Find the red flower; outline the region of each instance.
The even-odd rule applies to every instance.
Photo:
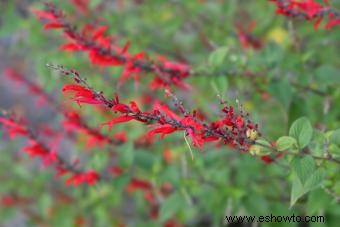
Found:
[[[88,6],[88,0],[71,0],[71,2],[80,13],[85,14],[87,13],[89,9]]]
[[[126,138],[126,133],[124,132],[115,132],[113,136],[113,138],[121,142],[121,143],[125,143],[127,139]]]
[[[17,135],[28,135],[28,133],[27,129],[23,126],[22,126],[17,122],[13,120],[14,119],[0,117],[0,122],[4,127],[7,132],[8,136],[12,139]]]
[[[308,20],[315,20],[313,26],[315,30],[320,23],[323,18],[328,17],[328,21],[325,26],[328,31],[331,27],[339,24],[339,17],[336,10],[330,8],[327,0],[324,0],[324,7],[317,2],[313,0],[305,0],[297,1],[289,0],[291,1],[273,0],[269,0],[269,1],[275,2],[277,7],[276,12],[277,14],[281,14],[285,16],[293,17],[294,16],[298,16],[303,17]]]
[[[238,128],[242,128],[243,126],[243,119],[239,116],[237,116],[235,122],[235,123]]]
[[[72,184],[75,186],[77,186],[81,184],[93,185],[94,184],[99,180],[99,174],[94,171],[90,170],[85,172],[79,173],[73,173],[72,176],[65,180],[65,184],[68,185]]]
[[[82,86],[73,84],[66,84],[68,85],[64,85],[62,89],[62,92],[72,92],[73,94],[73,98],[70,98],[71,101],[76,101],[80,106],[80,103],[95,104],[99,104],[103,103],[101,101],[96,99],[96,97],[91,90]]]
[[[62,50],[69,52],[71,52],[78,51],[82,49],[80,45],[76,43],[70,42],[71,43],[66,43],[60,46],[59,49]]]
[[[53,23],[54,22],[50,23],[46,23],[43,27],[44,30],[53,29],[63,28],[64,26],[62,24],[58,23]]]
[[[143,191],[151,189],[151,184],[149,182],[135,178],[132,178],[126,187],[126,191],[130,193],[131,193],[137,190],[143,190]]]
[[[157,126],[153,129],[147,132],[145,135],[146,138],[151,138],[155,135],[153,134],[160,134],[160,138],[162,138],[167,134],[173,133],[173,132],[177,130],[177,129],[169,124],[164,124],[166,125],[161,125]]]
[[[132,57],[127,59],[126,64],[125,62],[125,67],[118,81],[118,85],[121,86],[125,80],[129,78],[134,77],[135,82],[137,85],[139,78],[139,73],[141,72],[141,68],[135,64],[135,62],[140,61],[144,59],[144,54],[142,53],[137,53]]]
[[[109,172],[112,176],[116,177],[114,176],[118,176],[122,174],[123,172],[123,171],[120,167],[116,166],[113,166],[109,168]]]
[[[155,110],[159,110],[159,111],[164,113],[165,115],[170,117],[178,121],[180,121],[181,118],[175,113],[169,109],[166,105],[162,104],[158,101],[155,101],[153,104],[153,109]]]
[[[114,111],[117,111],[121,113],[127,113],[131,111],[131,108],[130,110],[129,106],[126,105],[121,103],[119,103],[115,104],[111,109]]]
[[[27,146],[23,148],[24,152],[28,154],[31,157],[38,157],[42,158],[46,157],[49,153],[49,151],[47,150],[40,144],[36,141],[30,141],[30,145]]]
[[[278,159],[278,158],[282,157],[283,154],[281,153],[276,153],[278,154],[274,154],[261,156],[261,160],[266,163],[271,163]]]
[[[326,30],[327,28],[328,30],[332,28],[331,27],[338,25],[340,25],[340,18],[335,18],[337,19],[330,20],[327,22],[325,26],[326,26]]]
[[[68,173],[68,170],[66,168],[59,166],[56,167],[56,172],[54,176],[57,177],[63,176],[64,175]]]
[[[54,21],[58,19],[52,14],[52,13],[36,9],[32,9],[31,11],[38,17],[39,20],[44,19]]]
[[[125,122],[135,119],[134,117],[130,116],[119,116],[115,118],[110,120],[110,121],[100,124],[103,126],[107,125],[111,131],[113,125],[119,123]]]

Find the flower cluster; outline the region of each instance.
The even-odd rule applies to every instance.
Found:
[[[71,25],[67,21],[63,12],[59,10],[52,4],[46,4],[46,11],[35,9],[33,11],[37,16],[37,17],[45,22],[44,29],[62,29],[64,37],[69,41],[62,45],[59,49],[71,52],[79,51],[86,52],[89,60],[93,64],[101,67],[110,66],[123,66],[124,68],[119,79],[119,84],[122,84],[126,79],[133,78],[138,83],[141,72],[145,72],[155,75],[149,86],[152,89],[168,87],[174,85],[183,88],[188,88],[188,85],[182,82],[183,78],[187,77],[191,72],[190,68],[185,64],[171,61],[162,56],[158,56],[157,59],[151,60],[143,52],[132,54],[128,52],[129,42],[126,42],[123,47],[117,46],[115,37],[105,35],[107,27],[103,25],[99,26],[95,26],[87,23],[79,32]]]
[[[23,152],[30,156],[32,158],[36,157],[41,159],[43,166],[54,166],[56,170],[56,176],[61,176],[67,174],[71,175],[65,180],[65,184],[74,184],[75,186],[81,184],[85,184],[92,185],[97,182],[101,178],[99,174],[95,171],[91,170],[82,171],[77,168],[77,163],[71,164],[66,161],[61,155],[59,155],[55,148],[57,146],[54,144],[47,144],[42,141],[35,133],[26,126],[24,120],[17,120],[14,116],[4,116],[0,117],[0,123],[11,139],[15,138],[17,136],[21,136],[27,139],[27,144],[22,148]]]
[[[340,24],[340,13],[334,9],[330,8],[329,5],[328,0],[324,0],[324,5],[322,5],[317,2],[313,0],[302,0],[298,1],[292,0],[268,0],[275,3],[277,8],[275,13],[282,15],[290,17],[299,17],[303,18],[307,20],[314,20],[314,28],[316,29],[320,23],[323,18],[327,18],[327,21],[325,25],[326,28],[329,29],[332,27]]]
[[[204,143],[215,141],[224,143],[243,152],[248,151],[249,147],[252,145],[259,134],[258,129],[258,125],[253,123],[249,118],[249,114],[243,112],[241,107],[235,110],[233,107],[223,103],[224,106],[221,112],[221,118],[210,123],[203,122],[196,111],[186,112],[181,104],[178,105],[178,114],[174,112],[171,108],[166,105],[158,103],[154,103],[152,109],[147,111],[142,111],[134,101],[127,104],[120,102],[118,95],[111,99],[105,97],[103,93],[96,91],[86,83],[86,80],[82,78],[75,70],[69,71],[60,66],[50,66],[66,75],[72,75],[77,84],[68,84],[63,86],[62,92],[71,94],[71,100],[79,104],[83,104],[100,105],[105,107],[118,114],[116,117],[102,124],[102,126],[107,126],[110,128],[114,125],[120,123],[127,122],[132,120],[149,124],[152,129],[145,133],[145,137],[152,140],[157,133],[162,138],[171,133],[182,131],[186,137],[190,138],[193,146],[201,148]]]
[[[4,71],[4,75],[10,80],[21,86],[26,88],[29,94],[37,97],[36,103],[39,107],[46,104],[54,108],[57,113],[61,114],[63,117],[62,125],[64,130],[69,133],[78,133],[86,137],[85,147],[89,149],[96,145],[97,146],[108,144],[114,145],[118,145],[125,142],[126,138],[125,133],[121,132],[116,132],[112,138],[103,134],[97,129],[90,126],[85,121],[76,111],[70,110],[64,105],[60,105],[54,97],[49,94],[39,85],[25,77],[23,74],[12,68],[8,68]]]

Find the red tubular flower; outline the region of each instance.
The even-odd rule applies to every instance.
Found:
[[[126,187],[126,191],[130,193],[131,193],[137,190],[141,190],[145,191],[151,189],[151,184],[149,182],[136,178],[132,178]]]
[[[63,92],[69,92],[73,93],[73,98],[71,98],[68,100],[77,102],[79,106],[81,103],[94,104],[101,104],[101,101],[97,99],[96,95],[92,93],[92,91],[80,85],[68,84],[69,85],[64,85],[62,89]]]
[[[130,116],[119,116],[115,118],[114,118],[109,121],[102,124],[100,125],[104,126],[107,125],[111,131],[113,125],[119,123],[125,122],[135,119],[134,117]]]
[[[88,171],[80,173],[73,173],[72,176],[66,179],[65,182],[66,185],[70,185],[72,184],[75,186],[77,186],[81,184],[93,185],[94,184],[99,180],[99,176],[98,173],[92,170],[88,170]]]
[[[282,0],[268,0],[275,3],[277,7],[276,13],[289,17],[297,17],[304,18],[307,20],[315,20],[314,25],[315,30],[317,28],[323,18],[328,18],[328,21],[325,26],[327,30],[334,26],[340,24],[338,20],[339,20],[339,13],[334,9],[330,8],[327,0],[324,0],[324,6],[313,0],[299,0],[301,1],[290,0],[286,1]]]
[[[262,161],[266,163],[268,163],[268,164],[273,162],[281,157],[282,157],[282,153],[276,153],[278,154],[274,154],[261,156],[260,160],[261,158],[261,162]]]
[[[23,148],[23,151],[29,155],[31,157],[38,157],[42,158],[46,157],[49,153],[49,151],[44,148],[39,142],[32,140],[31,142],[30,140],[30,145],[27,145],[27,146]]]
[[[116,166],[111,166],[113,167],[110,167],[108,171],[109,171],[110,174],[114,177],[121,175],[123,172],[123,171],[120,167]]]
[[[77,10],[78,11],[83,14],[85,14],[89,11],[88,0],[71,0],[71,2]]]
[[[28,132],[26,128],[22,126],[19,122],[14,121],[13,119],[9,118],[0,117],[0,122],[4,127],[7,132],[8,136],[12,139],[17,135],[21,135],[25,136],[28,135]]]
[[[261,40],[252,35],[251,33],[254,28],[256,24],[255,21],[254,21],[247,26],[247,29],[243,28],[243,26],[239,24],[238,24],[235,26],[239,41],[241,45],[244,49],[249,48],[258,49],[262,48],[263,44]]]
[[[335,18],[337,19],[331,19],[325,24],[327,25],[325,25],[327,30],[331,29],[333,26],[340,25],[340,18]]]
[[[122,132],[115,132],[113,136],[113,138],[121,142],[121,143],[125,143],[127,139],[126,137],[126,133],[121,131]]]
[[[41,10],[35,9],[30,10],[36,15],[38,19],[42,20],[43,19],[45,20],[56,21],[57,19],[52,12],[49,12]]]
[[[256,137],[260,135],[257,124],[253,124],[249,119],[249,115],[243,113],[241,107],[235,112],[233,107],[225,105],[222,111],[224,115],[222,119],[215,120],[209,124],[202,121],[201,114],[197,114],[197,110],[190,113],[184,111],[184,107],[181,103],[177,104],[179,112],[185,116],[181,117],[172,111],[169,107],[160,104],[156,102],[151,111],[146,111],[142,112],[134,101],[127,105],[123,103],[120,103],[117,94],[112,100],[101,95],[100,97],[102,106],[121,113],[121,115],[109,121],[102,124],[102,126],[106,125],[111,129],[112,125],[129,121],[134,120],[147,123],[148,122],[155,122],[152,126],[153,128],[144,135],[148,142],[151,143],[155,134],[160,134],[161,138],[176,131],[184,131],[186,136],[190,137],[193,146],[196,146],[201,149],[203,144],[220,139],[226,144],[243,152],[248,151],[249,147],[253,144]],[[102,93],[94,91],[90,88],[86,88],[86,93],[100,94]],[[81,84],[83,80],[78,73],[76,77]],[[64,73],[71,74],[66,71],[63,69]]]
[[[155,128],[147,132],[144,136],[148,138],[152,138],[154,135],[155,134],[160,134],[160,138],[163,138],[165,135],[170,134],[176,131],[177,129],[169,124],[165,124],[165,125],[156,126]]]
[[[8,128],[7,132],[9,135],[16,134],[20,134],[28,139],[28,144],[23,147],[23,151],[31,157],[37,157],[41,158],[43,166],[52,165],[56,168],[55,176],[58,177],[64,175],[68,173],[73,174],[65,181],[69,184],[78,185],[84,183],[89,185],[93,185],[100,179],[100,175],[94,171],[90,170],[86,171],[82,171],[76,168],[77,162],[76,160],[72,165],[59,156],[56,150],[52,149],[44,143],[40,141],[34,133],[25,125],[20,124],[12,117],[4,116],[6,117],[0,117],[0,122],[7,128]]]
[[[137,85],[139,78],[139,74],[142,72],[154,73],[155,77],[152,83],[152,88],[164,88],[173,85],[186,89],[190,87],[181,81],[186,77],[190,75],[191,71],[188,65],[182,63],[170,61],[163,57],[153,60],[146,60],[143,53],[132,54],[128,52],[129,42],[126,42],[124,46],[120,47],[114,42],[114,38],[104,34],[107,26],[100,26],[96,27],[92,25],[85,25],[80,32],[67,22],[63,13],[57,9],[53,4],[47,4],[47,11],[33,10],[39,19],[45,20],[44,29],[50,29],[55,28],[57,29],[62,28],[64,36],[69,40],[67,43],[60,46],[60,49],[71,52],[78,51],[86,52],[89,60],[93,64],[101,67],[112,66],[125,66],[119,81],[120,86],[126,79],[133,77]]]

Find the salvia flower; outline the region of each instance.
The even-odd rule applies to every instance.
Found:
[[[151,89],[169,87],[171,84],[182,88],[188,88],[190,87],[181,81],[192,73],[189,66],[183,63],[175,62],[169,60],[164,57],[159,57],[153,60],[146,58],[144,53],[140,52],[136,54],[128,53],[129,42],[126,42],[124,46],[120,47],[115,42],[115,38],[104,34],[107,28],[106,26],[95,26],[87,24],[79,31],[74,28],[65,18],[64,13],[59,10],[52,4],[46,4],[46,10],[43,11],[35,9],[32,11],[40,20],[44,21],[44,29],[61,29],[64,36],[68,41],[59,48],[69,52],[81,51],[86,53],[90,62],[101,67],[114,66],[119,66],[124,67],[118,82],[119,86],[126,80],[133,77],[137,85],[138,83],[141,72],[147,72],[155,76],[150,85]],[[79,102],[91,102],[91,98],[88,97],[80,98]]]
[[[297,17],[302,18],[308,20],[314,20],[314,28],[316,29],[320,23],[322,19],[327,18],[327,22],[326,22],[325,26],[328,30],[332,27],[340,24],[340,12],[334,9],[329,6],[328,0],[324,0],[324,6],[313,0],[268,0],[276,4],[276,14],[283,15],[289,17]]]

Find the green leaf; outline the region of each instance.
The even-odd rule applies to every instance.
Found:
[[[317,188],[322,182],[324,178],[324,173],[323,169],[318,169],[318,170],[314,172],[314,173],[308,180],[305,185],[303,185],[296,175],[295,177],[294,175],[293,179],[291,195],[290,207],[291,207],[295,204],[298,199],[308,192],[312,190]]]
[[[278,151],[283,151],[289,149],[295,145],[297,144],[297,142],[295,138],[288,136],[283,136],[279,138],[276,142],[276,147]]]
[[[141,150],[137,152],[135,152],[134,164],[146,170],[150,170],[153,166],[153,165],[155,158],[154,154],[152,152],[148,151]]]
[[[325,175],[324,170],[320,168],[316,170],[315,163],[313,158],[309,156],[299,157],[294,158],[291,164],[295,174],[294,174],[293,178],[291,196],[291,201],[290,205],[291,207],[295,204],[298,199],[306,193],[319,187],[323,180]]]
[[[123,167],[128,167],[132,164],[134,159],[134,155],[133,144],[131,143],[126,143],[120,147],[118,156],[119,164]]]
[[[331,200],[330,196],[323,191],[325,190],[319,189],[318,189],[311,192],[308,197],[307,207],[306,212],[307,210],[307,215],[315,215],[318,211],[323,209],[323,208],[328,206],[330,204]]]
[[[340,79],[339,75],[338,70],[337,68],[331,65],[322,65],[316,69],[315,76],[316,81],[321,84],[330,85],[338,84],[340,83]]]
[[[130,177],[127,173],[123,173],[122,175],[115,177],[115,179],[113,181],[113,185],[115,190],[124,190],[122,189],[126,186],[130,179]]]
[[[303,186],[300,181],[297,177],[298,176],[294,176],[293,179],[291,194],[291,196],[290,207],[291,207],[295,204],[298,199],[306,193]]]
[[[302,117],[293,122],[293,123],[289,131],[289,136],[294,137],[297,141],[300,149],[301,149],[308,145],[312,138],[313,133],[313,129],[310,122],[306,117]]]
[[[217,77],[211,80],[210,84],[212,88],[215,92],[217,95],[221,95],[223,98],[223,94],[225,94],[228,88],[228,78],[226,76],[220,75],[222,76],[217,76]]]
[[[332,131],[329,138],[329,143],[331,144],[335,144],[339,146],[340,146],[340,129],[338,129],[333,131]]]
[[[269,86],[269,93],[273,96],[283,105],[286,110],[289,108],[292,98],[292,92],[291,87],[288,80],[286,78],[279,81],[272,82]]]
[[[170,196],[165,199],[162,204],[160,209],[159,218],[161,222],[165,221],[175,214],[178,210],[182,208],[183,204],[181,201],[183,201],[183,198],[177,191]]]
[[[221,47],[217,49],[210,54],[208,61],[209,66],[215,68],[221,65],[228,51],[228,47]]]
[[[296,157],[292,160],[291,165],[295,174],[299,177],[298,178],[302,184],[303,185],[305,184],[309,177],[310,178],[311,177],[315,170],[315,163],[313,158],[309,156],[306,156],[302,157]]]
[[[314,172],[309,178],[306,182],[304,186],[306,190],[310,191],[313,190],[319,186],[322,182],[324,178],[325,174],[324,170],[320,168],[318,170],[314,171]]]

